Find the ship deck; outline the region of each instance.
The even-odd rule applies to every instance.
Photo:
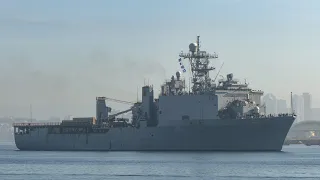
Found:
[[[61,122],[49,122],[45,123],[13,123],[13,127],[40,127],[38,128],[43,127],[49,127],[60,126],[61,124]]]

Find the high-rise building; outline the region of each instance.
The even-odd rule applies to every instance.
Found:
[[[280,99],[278,100],[277,101],[277,112],[280,113],[288,113],[288,110],[286,100]]]
[[[312,112],[311,99],[311,95],[308,93],[303,93],[303,96],[302,94],[304,101],[304,119],[307,120],[311,120],[312,118]]]
[[[297,95],[293,95],[292,100],[293,110],[296,115],[297,115],[295,123],[296,122],[300,122],[304,120],[304,100],[303,96]]]
[[[277,114],[277,101],[276,97],[272,94],[268,93],[270,94],[266,94],[263,98],[263,102],[265,103],[266,109],[266,114]]]

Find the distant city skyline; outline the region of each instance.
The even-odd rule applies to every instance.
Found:
[[[309,93],[305,92],[300,95],[298,94],[293,94],[292,97],[292,107],[293,111],[297,114],[297,117],[296,122],[299,122],[307,120],[320,120],[320,108],[314,108],[312,105],[312,95]],[[277,99],[277,97],[271,93],[266,93],[262,98],[263,102],[266,104],[267,108],[266,107],[267,114],[289,113],[291,113],[291,98],[289,102],[285,100],[281,99]]]
[[[280,113],[289,113],[290,105],[288,109],[287,102],[288,101],[281,99],[277,99],[277,112]]]

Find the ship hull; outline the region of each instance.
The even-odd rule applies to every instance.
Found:
[[[281,151],[286,136],[295,118],[289,116],[287,117],[261,118],[255,119],[219,120],[211,120],[193,121],[185,122],[179,125],[166,126],[160,127],[145,127],[135,128],[131,127],[121,128],[111,128],[107,133],[84,133],[54,134],[48,133],[48,128],[37,128],[27,134],[15,134],[15,141],[17,148],[21,150],[60,151]]]

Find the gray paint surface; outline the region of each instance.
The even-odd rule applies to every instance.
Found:
[[[132,127],[120,128],[113,128],[106,133],[69,134],[48,134],[48,128],[36,128],[28,134],[15,134],[15,140],[17,147],[21,150],[66,150],[119,151],[168,150],[203,150],[244,151],[280,151],[288,131],[294,121],[293,117],[282,117],[251,119],[219,120],[201,120],[184,122],[178,126],[174,125],[158,127],[144,127],[136,128]]]

